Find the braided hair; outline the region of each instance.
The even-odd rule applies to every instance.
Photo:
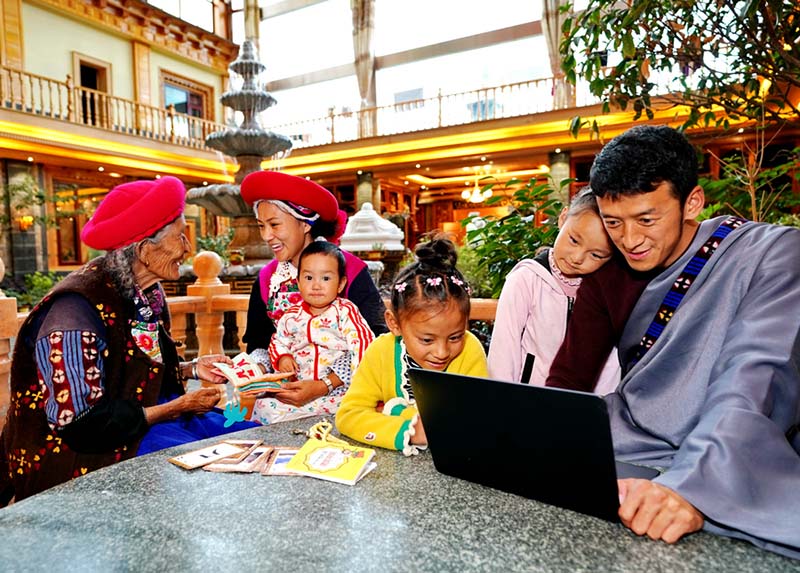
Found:
[[[415,249],[416,261],[402,269],[396,277],[391,290],[391,309],[397,318],[424,310],[430,310],[434,305],[445,306],[452,302],[456,303],[465,317],[469,316],[471,290],[462,273],[456,268],[457,256],[454,244],[448,239],[440,235],[428,242],[418,244]]]

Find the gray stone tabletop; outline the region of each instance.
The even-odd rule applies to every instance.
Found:
[[[697,532],[673,546],[638,537],[624,527],[436,473],[429,452],[408,459],[391,451],[377,450],[377,468],[354,487],[310,478],[213,473],[200,470],[186,471],[167,462],[168,457],[220,441],[216,438],[144,456],[84,476],[0,510],[0,571],[323,571],[753,571],[800,571],[800,563],[759,549],[743,542]],[[306,438],[291,433],[292,428],[308,429],[315,418],[248,430],[230,436],[262,439],[269,445],[299,446]]]

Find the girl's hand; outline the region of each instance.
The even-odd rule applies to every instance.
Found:
[[[410,443],[414,445],[427,445],[427,439],[424,428],[422,422],[421,417],[417,416],[417,420],[414,426],[415,433],[410,439]]]
[[[327,385],[322,380],[306,380],[300,381],[284,383],[281,389],[273,394],[273,397],[285,403],[295,407],[300,407],[308,403],[317,398],[327,395],[328,391]]]
[[[232,360],[228,357],[222,354],[211,354],[198,357],[197,366],[197,373],[199,378],[204,381],[219,384],[227,383],[227,378],[212,364],[215,362],[221,362],[233,366]]]
[[[291,356],[286,355],[280,358],[278,362],[278,372],[292,372],[296,374],[299,369],[295,359]]]

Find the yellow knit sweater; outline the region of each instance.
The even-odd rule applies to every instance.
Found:
[[[417,453],[417,447],[409,443],[418,414],[417,409],[404,387],[406,363],[403,359],[404,347],[395,335],[387,333],[374,340],[367,349],[336,414],[336,426],[341,433],[360,442],[385,448],[400,450],[406,455]],[[480,342],[473,334],[467,331],[464,349],[447,367],[445,371],[479,377],[487,377],[486,357]],[[384,403],[383,413],[375,410],[379,402]]]

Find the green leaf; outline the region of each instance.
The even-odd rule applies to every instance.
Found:
[[[624,58],[630,59],[634,58],[636,54],[636,50],[634,44],[632,35],[630,32],[626,32],[623,36],[622,49],[622,54]]]
[[[577,139],[579,135],[580,130],[582,126],[582,120],[580,116],[575,116],[570,120],[569,129],[570,133],[573,138]]]

